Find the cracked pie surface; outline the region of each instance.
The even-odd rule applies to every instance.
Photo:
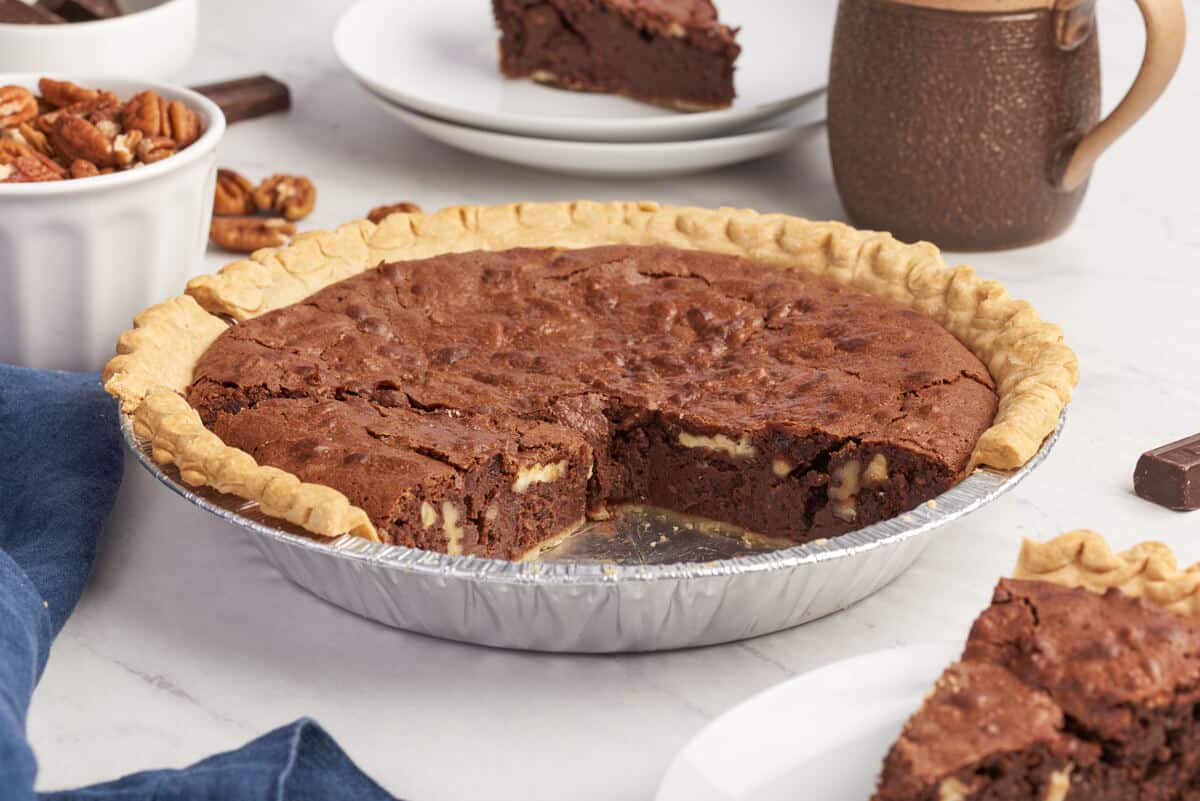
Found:
[[[887,235],[756,212],[673,208],[641,203],[561,203],[448,209],[433,215],[402,214],[306,236],[191,282],[187,295],[145,311],[123,338],[105,377],[160,463],[176,463],[184,480],[258,501],[265,512],[329,537],[347,533],[441,552],[518,559],[577,526],[623,505],[657,506],[794,543],[835,535],[902,512],[944,491],[977,464],[1012,469],[1030,458],[1056,423],[1076,379],[1075,359],[1056,328],[967,268],[949,269],[930,245],[902,245]]]

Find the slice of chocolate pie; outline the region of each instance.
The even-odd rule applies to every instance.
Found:
[[[740,52],[733,30],[719,22],[717,12],[710,0],[493,0],[494,16],[501,31],[500,62],[502,73],[511,78],[528,78],[569,89],[617,94],[646,102],[687,111],[710,110],[729,106],[734,98],[734,63]]]
[[[946,671],[886,757],[875,801],[972,801],[995,798],[1016,801],[1090,801],[1104,799],[1194,799],[1200,788],[1200,626],[1193,617],[1198,579],[1195,569],[1180,572],[1166,546],[1150,542],[1116,555],[1097,534],[1080,530],[1044,544],[1025,543],[1014,579],[1001,580],[989,608],[975,621],[961,660]]]

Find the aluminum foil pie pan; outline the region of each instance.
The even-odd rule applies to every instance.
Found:
[[[131,417],[121,415],[122,435],[143,466],[174,492],[250,535],[270,562],[292,581],[333,604],[394,627],[438,637],[498,647],[557,652],[620,652],[661,650],[715,644],[759,636],[802,624],[841,610],[873,594],[908,569],[929,543],[932,531],[985,505],[1017,485],[1044,460],[1058,440],[1066,418],[1066,413],[1030,462],[1017,471],[978,470],[932,501],[897,517],[828,540],[768,551],[766,545],[657,514],[633,511],[608,524],[587,528],[535,562],[516,563],[468,556],[452,556],[345,536],[334,540],[321,539],[261,513],[255,503],[184,483],[173,466],[158,466],[149,455],[149,443],[134,435]]]

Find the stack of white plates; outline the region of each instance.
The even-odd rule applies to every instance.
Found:
[[[502,77],[497,66],[497,40],[489,0],[441,0],[436,4],[382,0],[360,0],[345,13],[334,32],[334,47],[341,62],[383,109],[426,136],[471,153],[539,169],[582,175],[612,177],[646,177],[685,173],[734,164],[783,150],[810,136],[823,125],[825,88],[836,5],[832,0],[717,0],[723,22],[740,27],[739,40],[743,48],[736,72],[737,99],[728,110],[683,114],[612,96],[570,92]]]

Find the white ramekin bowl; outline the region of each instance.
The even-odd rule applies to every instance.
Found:
[[[130,13],[114,19],[56,25],[0,24],[0,72],[83,73],[123,74],[153,80],[166,80],[176,75],[190,60],[195,50],[197,31],[197,0],[123,0],[122,7]]]
[[[160,162],[111,175],[44,183],[0,184],[0,362],[62,370],[98,370],[112,354],[117,338],[139,310],[179,292],[201,264],[211,217],[217,147],[226,125],[221,110],[205,97],[185,89],[142,81],[92,76],[55,75],[83,85],[115,91],[123,100],[144,89],[153,89],[163,97],[187,103],[199,116],[204,134],[188,148]],[[19,85],[35,89],[39,75],[0,75],[0,85]]]

